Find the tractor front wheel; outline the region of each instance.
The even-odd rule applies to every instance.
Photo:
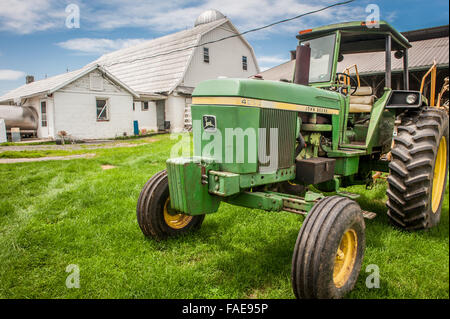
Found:
[[[365,247],[365,226],[364,219],[359,206],[356,202],[344,197],[332,196],[320,200],[312,209],[307,216],[300,230],[295,247],[292,262],[292,284],[295,296],[304,299],[318,298],[323,299],[335,299],[344,297],[348,292],[352,290],[356,282],[361,268]]]
[[[164,170],[150,178],[143,188],[140,194],[137,205],[137,219],[140,227],[145,236],[154,238],[159,240],[180,235],[194,229],[198,229],[201,225],[204,219],[205,215],[190,216],[170,209],[170,199],[167,172]]]

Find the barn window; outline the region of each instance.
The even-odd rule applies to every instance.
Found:
[[[108,115],[108,100],[106,99],[96,99],[96,109],[97,121],[105,121],[109,120]]]
[[[208,63],[210,62],[209,53],[209,48],[205,47],[203,49],[203,58],[204,62]]]
[[[41,101],[40,108],[41,106],[41,126],[43,127],[47,127],[47,116],[46,101]]]
[[[142,105],[142,111],[148,111],[149,109],[149,102],[147,101],[145,102],[143,102]]]
[[[242,66],[243,70],[247,70],[247,58],[246,56],[242,56]]]

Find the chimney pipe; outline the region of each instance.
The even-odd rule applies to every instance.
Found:
[[[34,76],[30,75],[27,75],[26,78],[26,84],[28,84],[34,82]]]
[[[296,53],[296,61],[294,81],[295,84],[308,85],[309,81],[310,62],[311,50],[309,44],[304,44],[306,45],[301,45],[297,46]]]

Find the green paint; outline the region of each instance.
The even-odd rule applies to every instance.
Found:
[[[218,164],[220,170],[235,173],[255,173],[258,169],[257,157],[258,147],[258,135],[260,108],[228,106],[193,105],[191,109],[193,122],[194,148],[194,155],[201,157],[212,157]],[[214,132],[206,132],[201,124],[203,115],[211,115],[216,117],[217,130]],[[239,133],[239,129],[246,133],[243,139],[236,138],[235,133]]]
[[[210,193],[216,195],[225,197],[226,196],[230,196],[239,193],[241,189],[240,186],[240,176],[241,175],[227,172],[213,171],[209,171],[209,182],[208,184]]]
[[[273,173],[266,173],[246,174],[240,175],[240,187],[244,189],[253,187],[263,185],[285,181],[293,180],[295,177],[295,166],[285,169],[280,169]]]
[[[276,81],[248,79],[215,79],[200,83],[193,92],[193,97],[212,97],[208,99],[197,100],[210,105],[193,104],[192,109],[194,144],[194,155],[199,158],[206,158],[205,163],[190,159],[168,161],[170,192],[174,199],[173,206],[181,211],[192,214],[215,212],[221,200],[237,205],[271,211],[287,210],[293,212],[306,212],[323,195],[307,192],[304,198],[266,191],[272,187],[260,187],[295,180],[296,168],[289,141],[301,134],[306,144],[297,158],[327,157],[336,159],[334,179],[315,186],[320,190],[339,192],[339,187],[365,183],[365,177],[374,169],[384,171],[388,170],[387,164],[369,159],[373,151],[387,153],[390,149],[395,117],[394,112],[384,109],[392,90],[385,89],[383,96],[374,102],[368,122],[358,122],[362,116],[349,113],[350,97],[337,92],[338,85],[334,83],[340,51],[358,50],[358,40],[372,51],[380,48],[386,35],[392,35],[394,49],[410,47],[408,41],[388,24],[382,21],[379,29],[370,29],[358,22],[346,23],[316,28],[298,37],[301,43],[329,35],[336,35],[326,38],[336,42],[328,51],[332,55],[331,81],[306,86]],[[260,141],[259,128],[284,127],[290,128],[288,133],[281,137],[284,146],[279,152],[279,158],[283,158],[285,168],[268,173],[261,173],[262,168],[258,163],[258,147],[267,141]],[[216,131],[206,130],[203,126],[203,117],[208,115],[216,118]],[[299,117],[291,116],[292,122],[288,125],[282,114],[296,114],[307,111],[309,116]],[[235,135],[240,132],[245,134],[240,141]],[[305,111],[291,111],[295,107],[303,107]],[[317,113],[307,106],[322,109]],[[290,104],[283,105],[266,101]],[[331,111],[340,113],[330,115]],[[222,105],[228,103],[237,105]]]
[[[304,131],[315,132],[328,131],[332,131],[332,125],[326,124],[303,124],[302,126],[302,130]]]
[[[207,184],[202,183],[202,166],[206,175],[211,169],[216,169],[219,167],[210,160],[197,158],[173,158],[166,161],[169,182],[170,202],[171,208],[184,213],[192,215],[196,215],[216,212],[221,201],[216,197],[209,194]]]
[[[308,191],[304,198],[292,195],[274,192],[244,192],[236,196],[234,196],[224,199],[230,204],[269,211],[282,211],[282,210],[299,213],[301,214],[309,212],[318,200],[324,197],[322,194]]]
[[[359,161],[359,157],[350,157],[346,158],[337,158],[336,160],[335,169],[335,173],[339,175],[346,176],[352,175],[357,173],[358,171]]]
[[[368,131],[366,139],[366,145],[369,154],[372,150],[372,146],[376,146],[377,139],[377,135],[379,127],[386,104],[391,94],[392,90],[386,88],[382,97],[375,102],[372,108],[371,117],[369,124]]]
[[[336,109],[340,109],[341,97],[339,93],[301,85],[277,81],[245,79],[217,79],[201,82],[195,89],[192,95],[194,97],[241,97],[265,100],[288,103],[327,108]]]
[[[228,203],[240,206],[251,208],[255,208],[264,210],[269,211],[281,211],[283,207],[283,197],[263,192],[244,192],[236,196],[230,197],[225,199]]]
[[[409,48],[412,46],[405,37],[388,23],[382,20],[379,23],[379,27],[370,29],[366,26],[361,24],[366,21],[359,21],[340,23],[324,26],[312,28],[310,32],[297,36],[297,38],[303,41],[308,39],[320,37],[337,31],[341,33],[352,33],[353,35],[358,34],[363,36],[365,35],[367,41],[371,41],[375,42],[379,37],[376,36],[379,35],[391,34],[393,42],[393,47],[405,48]]]

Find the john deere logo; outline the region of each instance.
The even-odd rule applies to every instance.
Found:
[[[216,131],[216,117],[211,115],[204,115],[203,118],[203,128],[205,131],[209,131],[212,132]]]

